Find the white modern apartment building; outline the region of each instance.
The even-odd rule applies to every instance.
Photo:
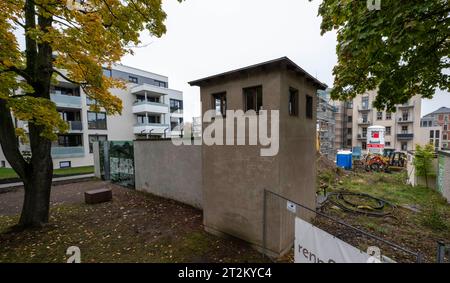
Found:
[[[92,144],[96,141],[114,140],[119,141],[130,141],[136,139],[169,138],[175,135],[181,135],[183,126],[183,95],[181,91],[170,89],[168,77],[118,64],[109,69],[104,67],[104,75],[127,81],[127,89],[111,89],[111,93],[117,96],[122,100],[123,108],[121,115],[110,116],[103,112],[90,112],[90,105],[95,102],[87,97],[81,88],[62,79],[58,79],[58,85],[52,86],[51,97],[63,119],[69,123],[69,129],[67,133],[58,135],[58,140],[53,142],[52,153],[55,168],[88,166],[93,164]],[[0,149],[0,167],[9,167],[8,162]],[[27,130],[27,124],[19,121],[16,125]],[[20,146],[23,152],[27,152],[27,145],[25,144]]]
[[[353,147],[360,147],[364,153],[367,151],[367,131],[368,127],[376,125],[386,127],[385,148],[398,151],[403,151],[414,150],[415,146],[419,140],[421,113],[421,96],[416,96],[410,99],[408,103],[396,106],[396,112],[379,111],[371,105],[376,97],[377,91],[370,91],[353,99],[353,112],[352,121],[353,125],[352,136],[352,141]]]

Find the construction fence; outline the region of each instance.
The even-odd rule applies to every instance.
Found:
[[[281,261],[294,262],[294,256],[295,224],[296,218],[302,219],[312,224],[316,227],[353,246],[363,252],[375,253],[380,252],[379,256],[382,262],[413,263],[419,263],[423,261],[423,257],[421,253],[409,249],[350,225],[338,219],[332,217],[326,214],[291,200],[271,191],[265,190],[264,195],[263,230],[263,252],[270,255],[272,251],[280,250],[280,247],[274,247],[272,243],[280,243],[285,248],[281,255]],[[273,226],[280,225],[282,230],[287,233],[275,234],[271,233]],[[441,248],[443,254],[446,249]],[[273,239],[281,237],[284,239]],[[441,256],[443,260],[445,256]]]

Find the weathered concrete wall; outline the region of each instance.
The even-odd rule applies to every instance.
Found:
[[[316,89],[303,77],[281,69],[254,70],[222,79],[201,87],[202,113],[213,108],[213,94],[226,92],[227,110],[243,110],[243,88],[258,86],[263,87],[263,110],[280,110],[280,150],[278,155],[271,157],[260,157],[260,146],[203,146],[203,157],[204,224],[207,231],[215,233],[225,233],[245,240],[257,247],[262,247],[264,239],[269,254],[280,255],[289,248],[294,239],[293,222],[286,218],[286,202],[279,201],[268,204],[266,212],[266,239],[263,235],[264,211],[264,189],[274,192],[315,209],[315,178],[316,174],[315,157],[316,118],[314,113],[312,119],[306,119],[306,93],[313,98],[313,114],[316,107]],[[289,86],[299,90],[299,117],[289,116],[288,110],[289,100]],[[307,218],[311,215],[304,214],[300,217]],[[210,124],[204,123],[203,128],[207,128]]]
[[[175,200],[201,209],[203,205],[202,191],[201,146],[176,146],[169,140],[144,140],[134,142],[135,166],[135,182],[136,190],[143,191],[159,196]]]
[[[438,165],[437,188],[438,190],[447,200],[450,204],[450,151],[441,151],[440,150],[438,160],[439,158]]]

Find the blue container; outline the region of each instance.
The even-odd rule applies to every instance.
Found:
[[[352,168],[352,152],[338,152],[337,155],[337,159],[336,163],[338,167],[348,170],[351,170]]]

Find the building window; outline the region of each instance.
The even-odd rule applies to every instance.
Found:
[[[147,123],[146,116],[144,115],[137,115],[137,121],[138,125],[143,125]]]
[[[174,112],[179,110],[183,110],[183,101],[180,100],[170,99],[170,106],[171,112]]]
[[[93,153],[93,143],[96,142],[106,141],[108,140],[107,135],[90,135],[88,136],[89,142],[89,152],[92,153]]]
[[[180,118],[174,119],[172,117],[171,122],[171,129],[172,131],[176,130],[181,131],[181,130],[183,123],[183,118]]]
[[[402,133],[403,134],[408,134],[408,126],[402,126],[402,131],[401,129]]]
[[[443,134],[443,140],[446,141],[448,140],[448,135],[447,134]]]
[[[347,133],[348,135],[352,135],[352,128],[347,128]]]
[[[98,104],[97,103],[97,100],[87,97],[86,98],[86,102],[87,106],[94,105]]]
[[[402,116],[402,120],[405,121],[409,121],[409,113],[407,111],[403,111]]]
[[[91,129],[106,130],[107,128],[107,122],[106,113],[104,112],[92,112],[88,111],[87,113],[88,123],[88,128]]]
[[[362,148],[363,150],[367,150],[367,142],[362,142]]]
[[[309,95],[306,95],[306,118],[311,119],[313,119],[313,97]]]
[[[434,137],[434,132],[432,129],[430,132],[430,138],[433,139]]]
[[[298,100],[299,95],[299,91],[295,89],[291,88],[290,87],[289,94],[289,106],[288,104],[289,110],[289,115],[294,116],[298,116],[299,112],[298,110],[299,106],[299,98]]]
[[[226,93],[225,92],[221,93],[213,94],[213,109],[215,109],[217,117],[218,116],[225,116],[226,114],[227,106]]]
[[[151,124],[161,124],[161,116],[148,116],[148,123]]]
[[[347,141],[347,146],[350,147],[352,146],[352,141],[353,140],[349,139]]]
[[[167,83],[162,81],[154,80],[155,85],[159,87],[166,88],[167,88]]]
[[[246,112],[250,110],[254,110],[258,113],[262,108],[263,103],[262,86],[258,86],[256,87],[252,87],[243,89],[244,96],[245,110]]]
[[[138,82],[138,78],[133,76],[129,76],[129,81],[130,83],[134,83],[137,84]]]
[[[377,120],[382,120],[383,118],[383,112],[377,112]]]
[[[352,109],[353,107],[353,101],[348,101],[344,103],[346,104],[345,105],[347,109]]]
[[[55,86],[51,86],[50,89],[50,93],[56,95],[76,96],[79,97],[80,95],[79,87],[75,88],[70,88]]]
[[[448,131],[448,126],[446,123],[444,126],[444,130],[443,128],[444,131]]]
[[[347,118],[347,122],[350,123],[354,122],[353,121],[352,116],[349,115]]]
[[[389,136],[391,135],[391,127],[386,127],[386,135]]]
[[[64,135],[60,135],[58,136],[58,140],[57,142],[59,147],[77,147],[82,146],[82,135],[73,135],[68,134]]]
[[[364,127],[363,130],[363,136],[361,137],[366,138],[367,138],[367,128]]]
[[[409,143],[405,142],[402,142],[401,145],[401,150],[403,151],[407,151],[408,149],[407,144]]]
[[[60,161],[59,164],[59,168],[62,169],[67,168],[71,168],[71,161]]]
[[[391,142],[386,142],[385,145],[389,147],[391,146]]]
[[[365,110],[369,109],[369,98],[367,95],[366,97],[362,97],[362,109]]]
[[[390,112],[386,112],[386,120],[391,120],[392,118],[392,113]]]
[[[109,78],[113,77],[112,76],[112,70],[107,68],[102,68],[103,70],[103,75]]]

